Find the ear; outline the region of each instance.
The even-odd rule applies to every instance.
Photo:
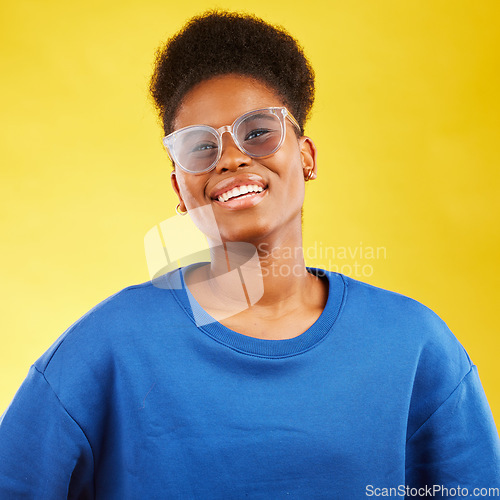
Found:
[[[187,211],[187,209],[183,201],[180,191],[177,179],[175,169],[171,174],[171,183],[173,188],[176,193],[179,200],[179,205],[180,203],[179,209],[183,212]]]
[[[299,137],[299,148],[300,148],[304,177],[306,181],[314,179],[317,177],[317,165],[316,161],[317,155],[317,150],[315,145],[311,138],[305,136]]]

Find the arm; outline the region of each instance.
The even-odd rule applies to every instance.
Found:
[[[467,488],[471,497],[475,488],[500,488],[500,446],[499,439],[490,409],[480,382],[476,367],[473,366],[450,395],[407,440],[406,471],[406,482],[408,486],[417,487],[438,485],[450,488]]]
[[[42,373],[33,366],[9,407],[0,419],[0,498],[18,499],[23,498],[37,499],[56,498],[93,498],[93,454],[88,440],[80,427],[64,408]]]

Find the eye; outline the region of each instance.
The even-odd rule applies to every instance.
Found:
[[[263,138],[263,136],[272,132],[270,129],[264,128],[259,128],[257,129],[251,130],[245,137],[244,141],[250,141],[257,138]]]
[[[217,149],[218,145],[211,142],[198,142],[200,143],[193,144],[190,148],[190,153],[192,153],[196,154],[196,153],[209,151],[215,149]]]

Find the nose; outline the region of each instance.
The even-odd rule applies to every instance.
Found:
[[[216,167],[216,171],[219,173],[226,171],[236,171],[238,168],[249,165],[252,158],[241,151],[236,144],[231,134],[224,131],[222,137],[222,150],[220,159]]]

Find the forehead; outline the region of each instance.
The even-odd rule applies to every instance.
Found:
[[[266,107],[284,106],[283,100],[269,87],[263,83],[253,78],[239,75],[223,75],[206,80],[198,84],[185,95],[178,110],[173,124],[175,130],[187,126],[199,124],[209,125],[217,128],[221,126],[228,125],[245,112]]]

